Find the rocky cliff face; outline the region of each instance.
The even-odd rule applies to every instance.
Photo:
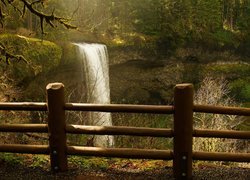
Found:
[[[230,64],[229,62],[219,63],[214,62],[206,64],[165,59],[166,60],[157,60],[154,56],[143,57],[142,54],[135,51],[131,51],[111,48],[109,49],[110,65],[110,76],[111,98],[112,103],[156,104],[168,104],[173,102],[173,88],[175,84],[186,82],[198,84],[202,78],[208,74],[215,77],[223,77],[229,80],[230,87],[236,98],[243,99],[249,103],[249,63],[236,63]],[[29,64],[21,63],[14,63],[8,66],[2,63],[0,67],[6,73],[7,68],[7,74],[15,83],[6,89],[17,87],[22,91],[22,98],[18,100],[33,101],[45,101],[45,88],[48,83],[55,82],[61,82],[65,84],[66,94],[66,100],[73,102],[86,102],[85,84],[82,70],[74,45],[67,43],[61,44],[61,47],[51,42],[14,35],[0,35],[0,41],[14,47],[14,53],[22,54],[29,60]],[[13,89],[13,95],[16,93]]]
[[[167,104],[172,102],[173,86],[182,81],[182,73],[184,69],[182,64],[172,63],[165,60],[163,61],[139,59],[135,59],[135,56],[131,56],[131,54],[125,54],[121,51],[123,58],[123,62],[116,60],[119,56],[117,56],[117,51],[114,52],[109,50],[110,62],[109,71],[110,77],[111,99],[111,103],[123,103],[146,104]],[[64,48],[63,52],[64,52],[62,63],[57,67],[53,69],[45,76],[40,76],[45,80],[38,80],[43,83],[44,88],[47,83],[57,81],[64,83],[66,90],[66,95],[71,102],[86,102],[84,88],[85,90],[85,82],[82,70],[81,65],[76,55],[76,49],[72,46],[67,44]],[[35,86],[34,83],[31,87]],[[134,60],[129,60],[131,58]]]
[[[171,64],[165,61],[155,61],[143,60],[140,59],[136,60],[130,60],[126,62],[110,66],[111,92],[112,101],[118,103],[125,103],[148,104],[167,104],[172,102],[173,85],[181,82],[182,76],[182,66],[177,64]]]

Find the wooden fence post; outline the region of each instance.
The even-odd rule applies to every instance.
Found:
[[[174,148],[174,155],[173,166],[175,179],[192,179],[192,144],[193,138],[192,140],[193,126],[193,99],[194,89],[192,84],[180,84],[175,86],[174,93]]]
[[[66,171],[68,168],[67,164],[66,139],[66,131],[65,112],[64,107],[65,103],[64,96],[64,85],[61,83],[50,83],[52,84],[48,84],[46,88],[47,92],[48,120],[49,138],[50,155],[51,167],[51,168],[53,172]]]

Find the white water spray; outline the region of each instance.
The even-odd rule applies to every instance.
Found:
[[[80,43],[82,44],[77,43],[78,48],[79,52],[79,56],[83,62],[83,70],[85,75],[87,88],[87,93],[88,103],[101,104],[110,104],[110,94],[109,79],[108,54],[106,46],[101,44],[92,44]],[[112,126],[111,113],[92,112],[94,113],[90,113],[90,124],[98,126]],[[94,146],[105,147],[110,147],[114,145],[114,136],[103,135],[105,136],[95,136],[94,141]]]

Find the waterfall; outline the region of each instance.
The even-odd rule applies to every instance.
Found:
[[[86,80],[87,92],[87,102],[97,104],[110,104],[110,94],[109,79],[108,52],[106,46],[102,44],[96,44],[78,43],[74,45],[78,46],[79,57],[83,63],[83,68],[84,76]],[[90,125],[103,126],[112,126],[112,121],[110,113],[95,112],[91,112],[89,122],[90,120]],[[94,136],[94,146],[105,147],[110,147],[114,145],[114,136],[102,135],[104,136]]]

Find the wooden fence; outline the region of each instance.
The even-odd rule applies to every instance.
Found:
[[[192,84],[184,84],[176,85],[174,92],[174,106],[133,105],[122,105],[110,104],[106,105],[96,104],[65,103],[64,98],[64,85],[60,83],[53,83],[46,86],[47,94],[47,103],[0,103],[0,110],[44,111],[48,111],[48,124],[0,124],[0,132],[32,132],[49,133],[49,145],[32,145],[0,144],[0,152],[24,153],[39,154],[46,154],[50,155],[51,164],[51,168],[53,172],[65,171],[68,169],[67,160],[67,155],[99,156],[104,157],[135,158],[173,160],[173,171],[176,179],[191,179],[192,175],[192,160],[222,161],[243,162],[250,162],[250,153],[240,153],[194,152],[192,148],[193,142],[193,137],[245,139],[250,139],[250,131],[221,131],[215,130],[193,129],[193,112],[248,116],[250,116],[250,108],[223,107],[203,105],[194,105],[193,97],[194,89]],[[156,128],[120,127],[114,126],[110,127],[70,125],[65,123],[65,111],[84,111],[107,112],[145,113],[162,114],[173,114],[174,120],[174,129]],[[122,148],[112,148],[90,147],[69,146],[66,142],[66,134],[84,134],[107,135],[120,135],[143,136],[173,138],[174,144],[173,150],[154,150],[144,149]]]

